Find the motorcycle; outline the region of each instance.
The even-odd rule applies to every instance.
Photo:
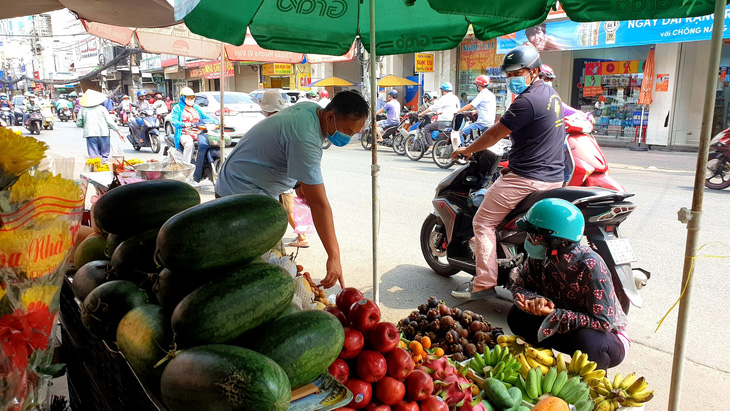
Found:
[[[380,145],[387,147],[393,147],[393,139],[399,129],[405,120],[404,118],[399,124],[387,126],[383,129],[379,130],[381,131],[382,141],[376,142]],[[360,139],[362,145],[364,149],[369,150],[371,149],[373,140],[372,131],[370,127],[367,127],[363,132]],[[385,119],[385,115],[382,114],[377,116],[377,120],[381,120]]]
[[[709,154],[706,173],[705,186],[712,189],[722,189],[730,187],[730,129],[726,129],[715,136],[710,142],[710,147],[713,151]]]
[[[140,112],[139,115],[133,118],[129,122],[129,133],[127,137],[135,150],[140,151],[142,147],[150,147],[153,153],[159,153],[160,149],[160,141],[158,128],[159,124],[156,117],[153,113],[152,109],[145,109]]]
[[[54,125],[54,121],[53,112],[50,104],[44,104],[41,109],[41,113],[44,119],[43,128],[47,130],[53,130]]]
[[[566,168],[566,180],[568,186],[601,187],[621,192],[626,190],[614,179],[608,175],[608,162],[593,135],[593,123],[580,113],[565,117],[566,131],[567,135],[565,148]]]
[[[616,293],[624,311],[628,313],[630,305],[641,306],[643,302],[638,290],[645,286],[651,274],[640,268],[632,268],[631,264],[637,261],[629,240],[619,235],[619,226],[636,207],[632,202],[626,200],[634,195],[601,187],[568,187],[536,192],[528,196],[511,211],[496,229],[498,268],[498,284],[505,287],[509,282],[509,271],[523,263],[526,255],[523,244],[527,234],[519,230],[516,223],[534,203],[545,198],[561,198],[571,202],[581,210],[586,220],[585,238],[606,262],[616,286]],[[472,221],[479,207],[473,203],[475,193],[491,183],[500,166],[501,153],[491,148],[474,154],[467,164],[454,171],[438,185],[433,203],[435,209],[425,220],[422,226],[420,238],[421,250],[428,265],[439,275],[449,277],[462,270],[476,276],[475,247]]]
[[[59,111],[58,115],[59,119],[63,122],[68,121],[73,119],[73,117],[71,109],[67,107],[64,107]]]
[[[194,162],[199,154],[199,139],[203,136],[208,139],[209,147],[205,155],[205,159],[203,167],[202,176],[201,180],[206,178],[215,184],[221,167],[220,160],[220,134],[219,130],[219,126],[215,126],[215,131],[211,130],[212,126],[202,123],[195,125],[200,131],[194,139],[194,149],[192,157]],[[175,148],[174,138],[174,134],[167,134],[165,137],[165,147],[162,153],[166,156],[169,150]],[[223,139],[227,147],[230,143],[231,137],[227,133]]]
[[[459,113],[455,115],[451,126],[450,139],[439,139],[434,144],[432,152],[432,157],[435,164],[440,168],[447,169],[454,165],[458,160],[450,158],[452,154],[459,146],[468,146],[479,137],[479,131],[476,129],[472,130],[469,136],[463,139],[461,131],[473,122],[473,115]]]
[[[14,117],[12,112],[10,108],[8,107],[3,107],[1,108],[0,109],[0,124],[4,127],[9,127],[13,125],[14,125]]]
[[[413,161],[418,161],[423,157],[429,146],[425,133],[422,129],[431,122],[431,116],[427,115],[426,114],[415,129],[409,130],[409,134],[404,143],[404,148],[406,156]],[[435,143],[440,140],[448,140],[447,136],[452,132],[451,125],[447,127],[440,127],[438,131],[438,135],[433,139]]]
[[[40,134],[42,126],[44,119],[43,115],[40,113],[40,109],[30,109],[28,115],[29,113],[28,119],[25,124],[26,128],[33,134]]]

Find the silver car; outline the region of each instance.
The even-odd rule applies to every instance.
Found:
[[[286,102],[288,107],[297,102],[300,99],[306,96],[306,92],[299,90],[293,90],[273,89],[279,91],[282,97]],[[250,92],[249,95],[257,102],[261,100],[265,91],[270,89],[258,89]]]
[[[229,134],[233,143],[237,143],[244,134],[260,121],[265,118],[261,112],[260,107],[249,94],[241,92],[225,92],[224,97],[224,112],[225,116],[224,120],[225,132]],[[220,116],[220,92],[201,92],[195,94],[195,102],[201,109],[205,113],[209,116],[218,119]],[[171,122],[171,113],[165,117],[165,134],[174,134],[174,128]]]

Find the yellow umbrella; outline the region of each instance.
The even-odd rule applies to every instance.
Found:
[[[409,86],[413,86],[413,85],[417,86],[420,84],[418,83],[402,77],[392,76],[394,75],[388,75],[379,80],[376,84],[380,87],[386,87]]]
[[[352,86],[355,84],[346,80],[336,77],[332,76],[312,83],[308,87],[326,87],[347,86]]]

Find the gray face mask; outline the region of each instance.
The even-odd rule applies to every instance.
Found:
[[[538,260],[544,260],[547,256],[547,248],[543,245],[536,245],[531,242],[527,239],[524,242],[524,246],[527,253],[529,257]]]

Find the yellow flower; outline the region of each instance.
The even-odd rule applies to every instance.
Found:
[[[0,127],[0,170],[6,174],[19,174],[24,172],[31,167],[39,164],[45,153],[48,148],[46,144],[31,137],[24,137],[8,128],[4,128]]]
[[[21,304],[27,309],[32,302],[41,302],[50,307],[53,300],[58,291],[59,286],[55,285],[34,285],[21,292],[20,297]]]
[[[83,188],[78,185],[73,181],[62,178],[60,174],[56,175],[46,171],[42,171],[31,175],[28,173],[22,174],[15,184],[10,189],[11,194],[9,199],[10,205],[17,205],[23,203],[30,202],[42,198],[44,199],[35,202],[34,207],[37,209],[43,205],[56,205],[66,207],[72,207],[76,205],[80,205],[83,200]]]

